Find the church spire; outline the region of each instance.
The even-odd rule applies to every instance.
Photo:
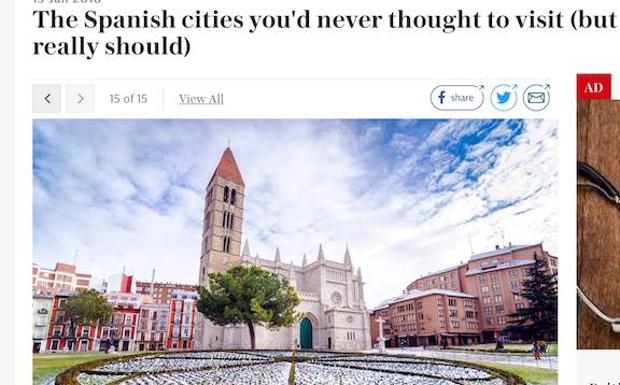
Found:
[[[324,253],[323,251],[322,244],[320,244],[319,249],[318,257],[318,261],[324,261],[325,259]]]
[[[211,179],[211,181],[217,176],[243,187],[245,187],[244,182],[231,149],[228,146],[225,151],[224,151]]]
[[[304,252],[303,257],[302,266],[306,266],[307,264],[307,257],[305,253]]]
[[[276,250],[275,258],[275,262],[276,264],[280,264],[281,263],[281,259],[279,247]]]
[[[344,264],[348,266],[352,266],[351,256],[349,250],[348,246],[347,244],[344,259]]]
[[[360,281],[362,278],[361,267],[358,266],[357,271],[357,276]]]
[[[244,257],[251,257],[250,249],[249,247],[249,243],[247,239],[246,238],[244,245],[242,255]]]

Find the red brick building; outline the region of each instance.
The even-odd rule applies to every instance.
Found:
[[[136,281],[136,293],[151,296],[155,304],[169,304],[172,296],[172,292],[176,290],[189,291],[196,291],[196,285],[192,285],[166,282],[158,282]]]
[[[98,346],[98,342],[101,330],[101,326],[98,321],[88,325],[75,325],[75,333],[71,333],[71,323],[64,311],[60,310],[61,305],[69,298],[70,294],[66,293],[56,293],[52,301],[52,309],[46,344],[46,351],[89,351],[96,350]]]
[[[508,314],[514,313],[517,309],[527,307],[528,303],[521,295],[522,283],[537,258],[543,259],[550,274],[557,273],[557,258],[551,255],[543,249],[542,244],[528,245],[510,245],[506,247],[497,246],[494,250],[473,255],[466,262],[419,278],[409,284],[403,295],[383,302],[371,312],[371,337],[374,345],[378,337],[378,329],[376,320],[380,315],[387,321],[384,325],[384,338],[388,339],[387,346],[413,346],[429,344],[441,344],[444,340],[449,344],[466,344],[481,341],[495,341],[509,324]]]
[[[92,277],[90,274],[78,273],[75,265],[57,262],[53,269],[42,267],[34,263],[32,265],[32,285],[33,293],[38,294],[52,294],[56,292],[70,292],[87,290],[90,285]]]

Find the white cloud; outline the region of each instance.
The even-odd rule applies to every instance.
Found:
[[[408,134],[386,137],[389,132],[379,121],[362,126],[352,121],[55,121],[37,121],[35,133],[35,262],[47,265],[63,259],[70,262],[76,249],[80,249],[79,269],[100,275],[119,272],[125,265],[141,279],[150,279],[150,268],[157,268],[157,278],[170,281],[197,282],[204,189],[229,139],[247,185],[243,228],[253,252],[271,258],[279,245],[283,260],[300,263],[304,252],[313,261],[322,242],[328,259],[342,260],[348,242],[355,266],[362,266],[368,306],[397,294],[417,276],[458,263],[469,255],[469,237],[476,251],[486,250],[501,241],[501,228],[507,241],[524,244],[542,241],[551,252],[556,251],[556,143],[554,123],[529,121],[515,142],[507,145],[483,145],[493,159],[479,158],[479,147],[472,146],[460,159],[444,149],[480,128],[479,122],[455,121],[442,122],[426,137],[417,135],[418,125],[403,126]],[[511,130],[501,123],[489,136],[505,137]],[[390,147],[399,149],[399,157],[391,158]],[[467,179],[468,172],[478,179]]]

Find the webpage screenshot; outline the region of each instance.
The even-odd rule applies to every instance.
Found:
[[[620,382],[620,264],[617,259],[620,246],[620,83],[620,60],[612,48],[619,38],[616,4],[589,9],[561,2],[544,6],[531,1],[497,10],[478,4],[341,3],[292,4],[284,1],[253,3],[90,0],[36,1],[15,5],[10,178],[7,282],[11,305],[7,383],[42,385],[192,385],[196,384],[397,385],[611,385]]]

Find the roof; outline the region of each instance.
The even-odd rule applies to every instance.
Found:
[[[222,156],[219,163],[216,168],[212,177],[209,183],[210,184],[214,177],[218,176],[229,181],[241,186],[245,187],[242,177],[233,154],[230,148],[231,147],[227,147]]]
[[[467,266],[467,263],[460,263],[462,264],[455,265],[436,271],[421,276],[412,282],[412,283],[418,281],[416,280],[422,279],[433,276],[435,275],[458,270],[458,268],[465,266]]]
[[[461,292],[441,289],[421,290],[416,289],[412,289],[397,297],[385,300],[374,308],[373,310],[380,310],[385,308],[392,304],[412,299],[420,298],[431,295],[444,295],[453,297],[470,298],[476,298],[476,296],[469,294]]]
[[[526,260],[522,259],[514,259],[516,260],[511,260],[504,262],[484,268],[479,267],[470,269],[465,275],[467,276],[495,271],[522,266],[533,264],[535,263],[535,259],[530,259]]]
[[[65,263],[57,262],[56,265],[55,269],[57,272],[70,273],[75,274],[76,270],[76,266],[74,265],[67,264]]]
[[[392,297],[394,298],[390,298],[383,301],[371,310],[375,311],[387,308],[396,298],[397,297]]]
[[[509,253],[513,251],[526,248],[533,247],[540,245],[541,244],[533,244],[529,245],[511,245],[504,247],[497,248],[493,250],[472,255],[469,260],[472,261],[485,258],[504,254]]]

